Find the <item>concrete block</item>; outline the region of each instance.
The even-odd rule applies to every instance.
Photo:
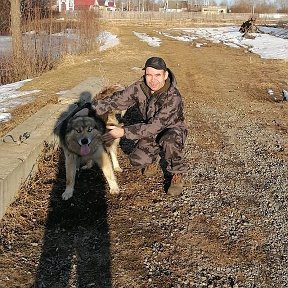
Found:
[[[107,84],[104,78],[94,77],[89,77],[84,81],[79,84],[72,89],[68,91],[63,95],[59,96],[58,99],[59,103],[64,104],[72,104],[78,102],[82,104],[87,103],[85,102],[90,102],[93,97],[100,92]]]
[[[22,183],[27,180],[30,174],[37,170],[36,164],[38,159],[42,152],[44,147],[44,142],[50,143],[54,142],[58,142],[58,128],[60,123],[78,107],[77,102],[90,101],[92,97],[101,91],[105,86],[105,82],[103,78],[90,77],[59,98],[59,103],[47,105],[28,119],[7,134],[12,136],[15,140],[19,140],[20,136],[25,134],[30,136],[21,143],[15,143],[10,136],[5,135],[1,140],[0,147],[0,220],[3,216],[7,208],[15,199]]]

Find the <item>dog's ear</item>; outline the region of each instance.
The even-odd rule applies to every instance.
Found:
[[[90,102],[87,102],[83,105],[79,105],[77,109],[74,112],[72,116],[73,118],[89,116],[93,116],[94,115],[89,115],[92,110],[93,112],[92,105]]]
[[[63,124],[63,129],[66,129],[63,131],[68,132],[72,130],[72,121],[69,121],[69,119],[66,119],[65,124],[64,126]],[[70,119],[74,119],[72,118],[74,117],[70,118]]]
[[[88,116],[89,112],[89,109],[88,108],[84,108],[75,113],[73,117],[86,116]]]

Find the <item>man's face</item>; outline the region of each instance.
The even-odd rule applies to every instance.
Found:
[[[158,70],[154,68],[151,67],[147,67],[145,70],[145,77],[146,83],[151,90],[151,92],[152,94],[162,88],[165,84],[165,80],[166,80],[168,76],[168,72],[163,70]]]

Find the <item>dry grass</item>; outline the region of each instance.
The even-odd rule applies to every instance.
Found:
[[[36,10],[31,15],[29,14],[25,19],[22,19],[22,33],[26,33],[24,39],[19,37],[18,43],[13,42],[14,50],[1,57],[0,62],[0,83],[4,84],[38,76],[45,72],[54,68],[61,59],[71,54],[76,55],[86,53],[98,47],[97,37],[99,34],[99,17],[97,13],[90,11],[80,11],[76,19],[65,19],[63,22],[53,18],[52,13],[49,19],[41,19],[40,15],[40,11]],[[76,38],[72,40],[68,38],[69,30],[72,30]],[[62,33],[61,41],[53,35],[56,33]],[[16,52],[16,46],[19,47]]]

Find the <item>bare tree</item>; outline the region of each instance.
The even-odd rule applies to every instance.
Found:
[[[288,13],[288,1],[286,0],[279,0],[278,3],[279,1],[278,5],[279,7],[278,12],[287,13]]]
[[[218,4],[221,6],[230,6],[228,4],[228,0],[223,0]]]
[[[232,12],[245,13],[253,13],[251,14],[258,13],[272,13],[276,12],[277,8],[276,2],[272,2],[268,0],[235,0],[233,5],[231,7]],[[286,1],[287,3],[287,0],[283,0],[284,2]]]
[[[20,0],[10,0],[11,8],[10,12],[11,18],[11,27],[12,41],[13,55],[16,59],[20,59],[22,54],[22,42],[21,23],[21,19],[20,4]]]
[[[7,34],[9,32],[10,22],[10,14],[9,16],[10,8],[10,4],[9,0],[1,0],[0,3],[0,32],[3,36],[3,34]]]
[[[274,5],[271,1],[263,0],[258,0],[258,1],[255,8],[257,11],[257,13],[275,13],[277,11],[277,7],[276,6],[274,2]]]
[[[252,10],[253,4],[251,0],[235,0],[234,3],[235,4],[231,6],[231,11],[234,13],[250,13]]]

